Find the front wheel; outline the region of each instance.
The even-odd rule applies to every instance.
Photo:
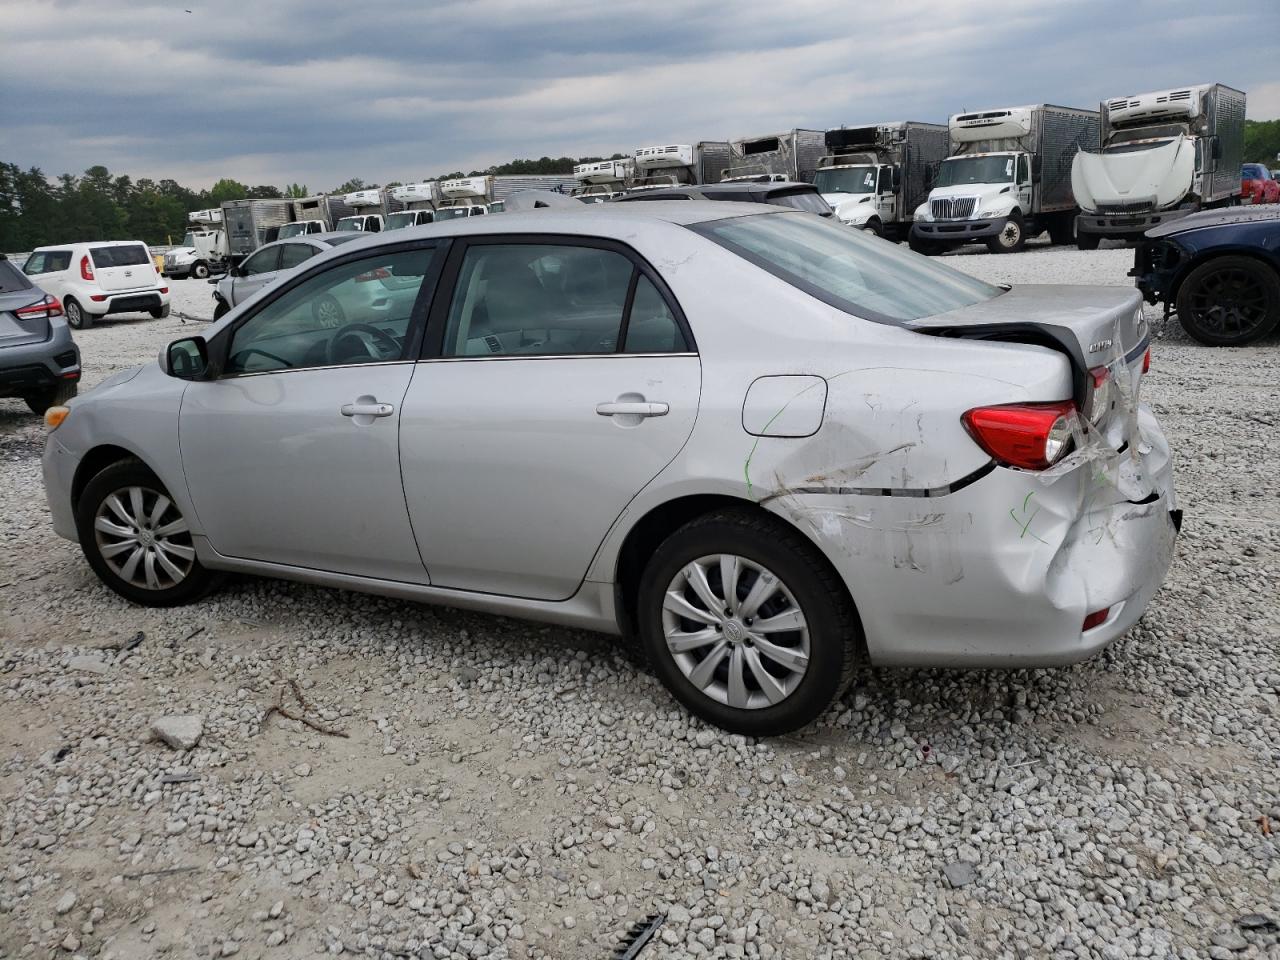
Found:
[[[24,399],[31,411],[38,415],[42,415],[52,406],[65,404],[69,400],[77,395],[78,387],[76,381],[60,381],[54,385],[34,394],[27,395]]]
[[[908,246],[911,251],[927,256],[935,256],[944,252],[942,245],[936,242],[920,238],[913,233],[908,236]]]
[[[218,301],[213,316],[214,321],[220,320],[224,316],[229,313],[231,308],[223,301]]]
[[[92,316],[84,311],[83,307],[74,298],[66,298],[63,302],[63,311],[68,324],[74,330],[85,330],[91,328],[93,321]]]
[[[1100,243],[1102,237],[1098,234],[1081,232],[1077,232],[1076,239],[1076,244],[1078,249],[1084,251],[1089,251],[1098,250]]]
[[[81,548],[91,568],[110,589],[129,600],[145,606],[166,607],[190,603],[206,595],[220,581],[220,576],[204,567],[197,558],[187,518],[152,471],[137,459],[126,459],[106,467],[88,482],[76,507],[76,525]]]
[[[191,267],[190,276],[194,278],[203,280],[208,278],[210,272],[208,266],[202,261],[198,261]]]
[[[322,327],[329,329],[334,329],[341,326],[345,323],[345,314],[339,302],[333,297],[329,295],[325,295],[313,302],[312,310],[315,321]]]
[[[1280,324],[1280,279],[1272,268],[1249,257],[1223,256],[1208,261],[1195,268],[1184,280],[1177,294],[1177,314],[1180,323],[1190,336],[1201,343],[1212,346],[1240,346],[1266,336]]]
[[[643,573],[638,594],[640,635],[656,674],[676,699],[699,717],[730,732],[754,736],[774,736],[801,728],[821,715],[852,681],[861,631],[843,582],[812,544],[776,519],[733,509],[699,518],[672,534],[654,553]]]
[[[873,218],[867,222],[862,229],[867,232],[879,237],[884,237],[884,229],[880,220]]]
[[[988,250],[993,253],[1009,253],[1016,252],[1022,249],[1026,240],[1023,222],[1020,214],[1014,213],[1008,217],[998,233],[987,239]]]

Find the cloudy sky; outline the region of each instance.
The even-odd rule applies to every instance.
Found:
[[[1075,0],[1069,4],[1004,0],[767,0],[561,0],[363,0],[171,0],[0,0],[0,160],[39,166],[50,175],[100,164],[135,177],[170,177],[197,188],[226,175],[252,184],[298,182],[326,190],[353,176],[371,183],[414,180],[458,168],[478,168],[517,157],[606,154],[652,143],[735,138],[797,127],[819,128],[897,119],[940,120],[959,110],[1042,101],[1089,107],[1106,97],[1217,80],[1247,91],[1249,117],[1280,118],[1280,3],[1165,0]]]

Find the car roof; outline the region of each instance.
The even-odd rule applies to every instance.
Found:
[[[1249,206],[1222,208],[1199,211],[1154,227],[1146,231],[1145,236],[1153,239],[1170,236],[1175,236],[1183,232],[1210,227],[1259,222],[1280,221],[1280,205],[1247,205]]]
[[[78,246],[104,247],[134,245],[148,246],[143,240],[114,240],[112,241],[75,241],[57,244],[46,245],[33,248],[32,253],[53,250],[60,250]]]

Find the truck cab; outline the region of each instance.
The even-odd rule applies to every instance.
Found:
[[[384,229],[392,230],[435,222],[435,208],[440,199],[437,181],[427,181],[418,183],[402,184],[387,188],[388,213]],[[392,205],[398,205],[400,209],[392,210]]]
[[[161,272],[164,277],[178,279],[186,277],[207,278],[211,273],[220,271],[226,267],[226,236],[222,228],[223,216],[220,208],[215,208],[188,213],[189,226],[180,244],[167,251],[162,258]]]
[[[328,232],[327,226],[323,220],[313,219],[292,221],[281,226],[277,239],[286,239],[302,235]]]
[[[493,176],[478,176],[440,181],[438,185],[442,199],[439,203],[435,212],[436,221],[489,214],[493,203]]]
[[[382,230],[384,222],[381,214],[356,214],[339,219],[335,227],[335,231],[344,232],[352,231],[363,232],[378,232]]]
[[[608,160],[575,165],[574,170],[574,177],[578,184],[571,191],[571,195],[585,203],[601,203],[623,195],[626,191],[634,170],[634,163],[629,160]]]
[[[434,222],[434,211],[426,209],[400,211],[389,214],[386,219],[385,230],[392,230],[421,225]]]
[[[339,232],[357,231],[362,232],[380,232],[384,226],[383,210],[385,205],[382,191],[379,187],[347,193],[341,200],[345,205],[356,212],[351,215],[342,217],[335,223],[335,230]]]

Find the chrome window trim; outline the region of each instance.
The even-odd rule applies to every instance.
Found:
[[[580,359],[611,359],[644,358],[699,357],[698,353],[688,351],[672,352],[624,353],[616,352],[557,354],[501,355],[458,356],[454,357],[428,357],[419,359],[417,363],[491,362],[502,361]]]

